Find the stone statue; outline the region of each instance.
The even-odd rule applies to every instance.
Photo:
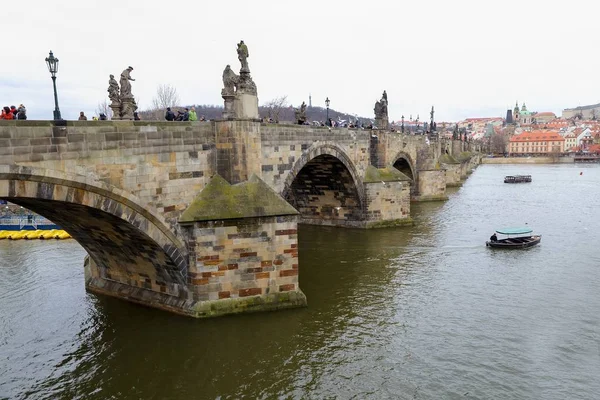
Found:
[[[432,106],[430,114],[430,130],[431,132],[435,131],[434,114],[434,106]]]
[[[381,100],[376,102],[375,105],[374,110],[376,119],[383,119],[387,120],[388,118],[388,105],[387,94],[384,90]]]
[[[387,93],[384,89],[381,99],[375,103],[374,109],[375,117],[375,123],[378,129],[389,129],[388,108],[388,102]]]
[[[247,59],[249,55],[248,49],[243,40],[241,40],[239,44],[238,42],[237,48],[238,58],[241,63],[241,72],[249,72],[249,68],[248,64]]]
[[[223,83],[224,87],[222,90],[222,96],[230,96],[235,95],[236,86],[238,85],[239,81],[239,77],[231,68],[228,64],[223,71]]]
[[[135,81],[135,79],[131,78],[130,74],[134,67],[129,66],[128,68],[124,70],[121,74],[120,81],[121,88],[120,99],[130,99],[134,97],[131,92],[131,83],[128,81]]]
[[[299,109],[295,109],[295,115],[297,122],[299,125],[303,125],[306,121],[307,120],[306,113],[306,106],[305,102],[303,102]]]
[[[114,75],[111,74],[109,79],[108,96],[112,103],[113,104],[118,104],[119,102],[119,86],[118,82],[114,79]]]

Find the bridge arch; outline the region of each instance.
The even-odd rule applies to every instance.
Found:
[[[414,160],[412,158],[409,154],[401,150],[393,159],[394,160],[392,164],[394,168],[395,168],[413,180],[412,181],[413,186],[417,180],[417,173]]]
[[[332,144],[320,144],[309,148],[295,163],[285,181],[282,196],[300,212],[303,221],[308,223],[352,225],[352,222],[364,220],[365,198],[366,198],[363,184],[358,172],[352,161],[341,148]]]
[[[22,206],[50,219],[65,229],[88,253],[96,268],[97,278],[180,297],[180,292],[187,282],[187,259],[185,249],[181,242],[169,228],[165,221],[143,206],[134,195],[102,182],[84,176],[43,169],[12,165],[0,166],[0,198]]]

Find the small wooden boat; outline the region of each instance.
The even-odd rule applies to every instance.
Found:
[[[504,183],[519,183],[529,182],[533,181],[531,175],[516,175],[514,176],[505,176],[504,181]]]
[[[490,239],[490,241],[486,241],[486,246],[494,248],[502,248],[511,249],[532,247],[540,243],[541,239],[541,235],[532,235],[533,230],[529,228],[507,228],[505,229],[496,230],[496,232]],[[498,239],[497,234],[502,235],[504,238]]]

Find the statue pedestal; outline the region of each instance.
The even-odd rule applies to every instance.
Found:
[[[133,114],[137,109],[137,105],[134,98],[132,97],[130,98],[125,98],[121,99],[121,118],[119,119],[126,120],[134,120],[134,116]]]
[[[225,119],[229,119],[234,118],[236,117],[234,107],[235,95],[231,94],[223,94],[222,92],[222,96],[224,100],[224,110],[222,114],[222,118]]]
[[[113,102],[110,106],[110,107],[112,110],[113,115],[112,118],[114,120],[120,120],[121,118],[121,104]]]
[[[378,129],[387,130],[389,127],[389,123],[388,119],[379,118],[375,118],[375,124],[377,128]]]
[[[258,98],[256,95],[247,93],[237,93],[233,102],[235,118],[240,119],[259,119],[258,104]]]

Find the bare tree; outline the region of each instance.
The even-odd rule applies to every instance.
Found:
[[[106,115],[107,119],[112,119],[113,113],[112,109],[110,108],[107,100],[102,101],[104,102],[99,102],[96,108],[95,112],[99,117],[101,113],[102,114]]]
[[[501,154],[506,152],[507,148],[508,140],[506,135],[502,133],[496,133],[490,137],[490,147],[491,152],[495,153],[499,153]]]
[[[174,107],[180,105],[180,98],[177,92],[176,88],[169,84],[160,84],[157,88],[156,96],[152,100],[152,105],[153,109],[158,110],[164,110],[168,107]]]
[[[273,99],[263,104],[263,108],[267,110],[267,117],[272,119],[273,121],[277,123],[279,122],[279,118],[281,111],[289,106],[287,99],[287,96],[281,96]]]

